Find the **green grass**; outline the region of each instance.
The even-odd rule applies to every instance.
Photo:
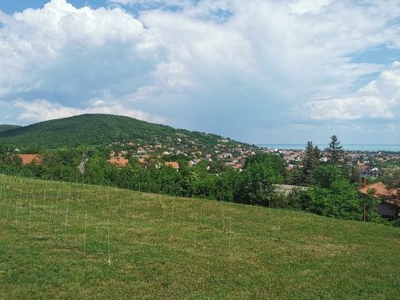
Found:
[[[0,299],[396,299],[400,288],[400,229],[381,225],[331,219],[298,212],[239,205],[220,202],[141,193],[104,187],[27,179],[0,175]]]

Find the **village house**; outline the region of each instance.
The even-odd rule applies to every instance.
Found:
[[[381,182],[374,183],[369,185],[366,185],[364,176],[362,179],[362,186],[359,190],[359,192],[367,196],[370,191],[374,192],[373,193],[373,197],[382,200],[378,205],[377,209],[377,213],[381,216],[390,220],[394,220],[400,218],[400,196],[399,189],[389,189],[386,185]]]
[[[147,154],[147,150],[141,147],[140,146],[137,150],[137,154],[140,155],[146,155]]]
[[[178,171],[180,167],[179,168],[179,163],[177,162],[165,162],[164,165],[168,167],[172,167],[174,169]]]
[[[129,160],[123,157],[119,156],[117,157],[110,157],[108,160],[108,162],[118,167],[125,167],[129,162]]]
[[[23,165],[25,165],[33,163],[39,165],[41,164],[43,160],[43,156],[38,154],[20,154],[17,156],[19,156],[21,160]]]
[[[360,176],[365,178],[370,177],[376,178],[380,177],[381,173],[379,169],[376,167],[366,167],[362,168],[359,168]]]

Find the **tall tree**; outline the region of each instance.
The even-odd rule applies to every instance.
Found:
[[[320,151],[316,145],[314,148],[312,141],[308,141],[307,144],[303,161],[303,168],[301,172],[301,184],[308,185],[310,185],[314,183],[314,171],[319,165],[319,161]]]
[[[343,150],[339,140],[338,139],[336,135],[332,135],[334,136],[331,136],[331,141],[329,144],[329,146],[324,150],[328,153],[330,160],[330,162],[333,164],[338,164],[341,159],[342,159],[344,154],[344,150]]]

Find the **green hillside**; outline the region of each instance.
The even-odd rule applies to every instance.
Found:
[[[0,132],[7,131],[12,129],[16,129],[21,127],[22,126],[12,125],[0,125]]]
[[[369,223],[345,221],[297,212],[203,200],[148,194],[97,186],[26,179],[0,175],[0,285],[0,299],[397,299],[400,288],[400,229]]]
[[[84,145],[107,145],[113,142],[131,142],[147,144],[161,142],[170,143],[178,138],[204,146],[211,147],[218,143],[221,137],[216,135],[177,129],[167,126],[149,123],[128,117],[103,114],[87,114],[78,116],[42,122],[27,126],[0,132],[0,143],[5,144],[13,145],[23,150],[27,148],[52,149],[64,147],[76,147]]]

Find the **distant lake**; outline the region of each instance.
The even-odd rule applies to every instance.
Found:
[[[376,152],[380,151],[395,152],[400,152],[400,144],[347,144],[342,144],[343,150],[350,151],[365,151]],[[283,149],[304,150],[306,147],[306,143],[304,144],[258,144],[258,146],[279,149]],[[314,144],[314,146],[318,146],[318,148],[322,150],[329,146],[327,144]]]

